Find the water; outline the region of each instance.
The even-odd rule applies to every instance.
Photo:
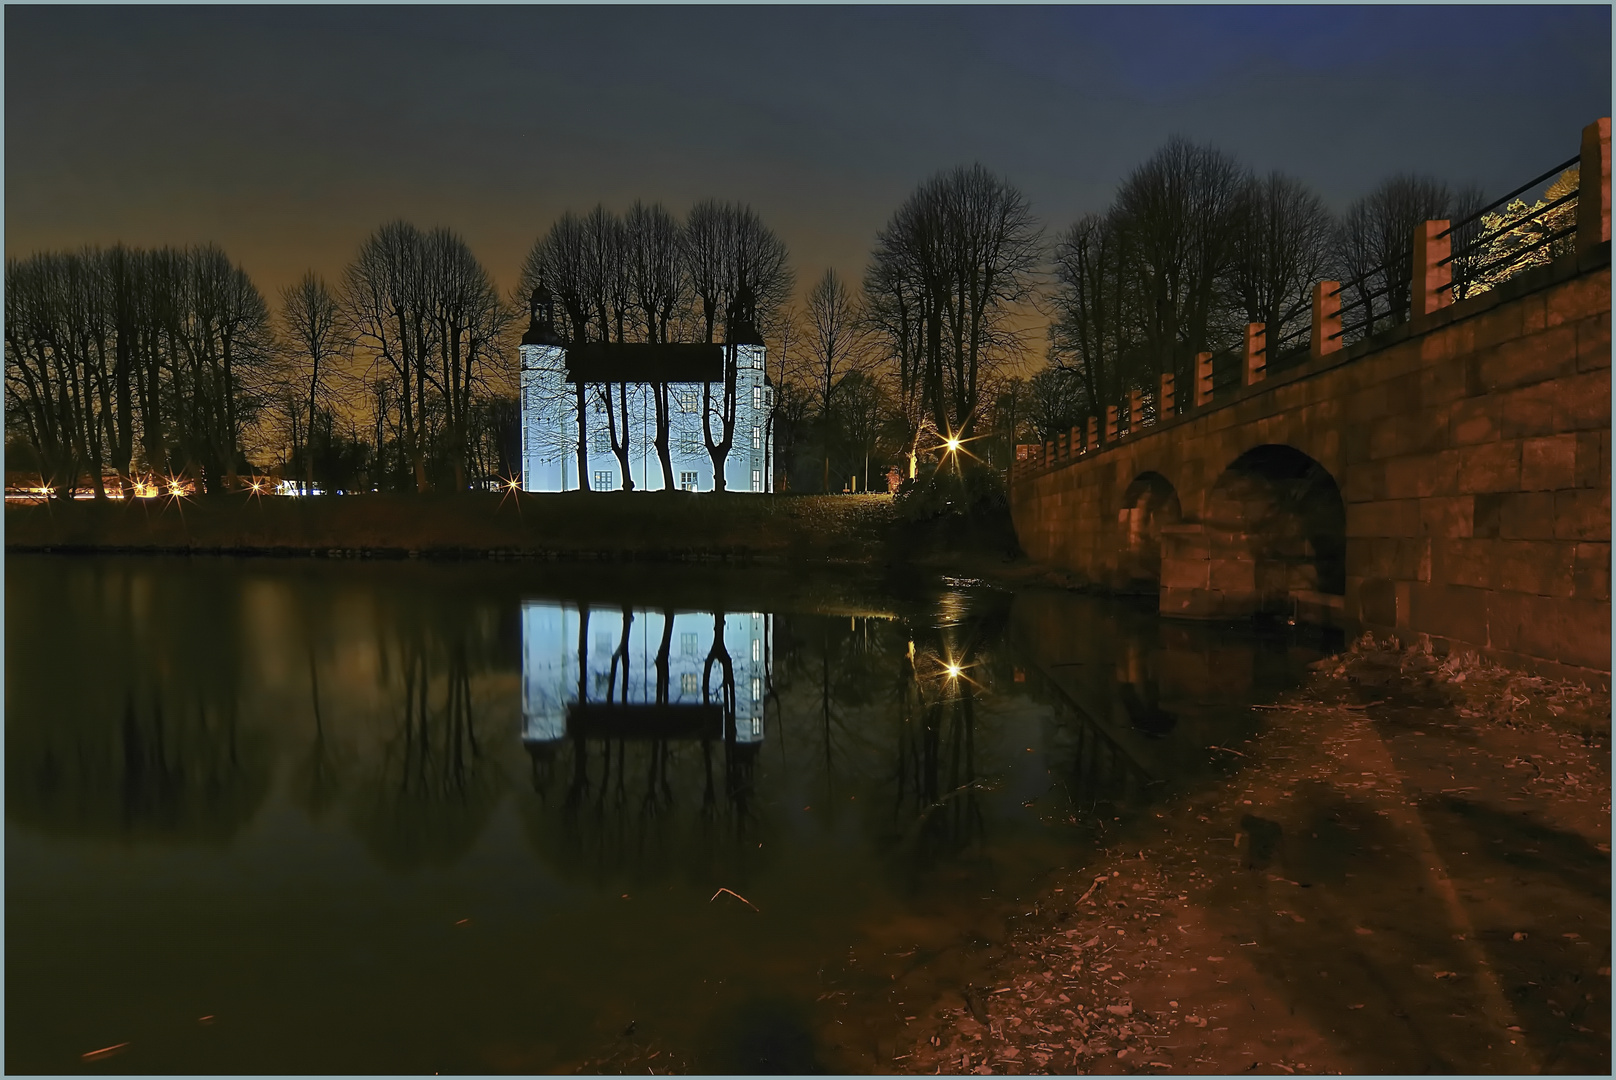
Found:
[[[874,959],[922,968],[963,941],[994,940],[1053,866],[1072,866],[1156,799],[1221,781],[1207,746],[1237,743],[1256,723],[1248,704],[1292,683],[1320,646],[1298,636],[1162,623],[1142,608],[1055,592],[1008,593],[971,582],[658,567],[14,557],[6,563],[6,1070],[14,1072],[547,1072],[633,1061],[712,1071],[867,1070],[889,1051],[903,1020],[871,1004],[890,981]]]

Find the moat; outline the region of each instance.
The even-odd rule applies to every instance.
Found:
[[[1199,853],[1196,874],[1305,884],[1385,933],[1400,919],[1430,922],[1432,912],[1396,898],[1426,880],[1413,863],[1389,865],[1370,896],[1351,880],[1348,827],[1275,855],[1261,786],[1286,787],[1281,770],[1255,774],[1262,739],[1348,738],[1350,724],[1326,714],[1299,722],[1279,707],[1342,642],[1304,627],[1171,623],[1129,602],[932,576],[656,566],[20,556],[7,560],[7,1071],[215,1072],[904,1071],[972,1026],[1002,1032],[983,999],[1005,988],[998,965],[1040,922],[1066,883],[1160,851],[1163,822],[1194,809],[1176,839]],[[1556,833],[1513,866],[1548,918],[1564,918],[1568,962],[1603,965],[1598,991],[1609,1008],[1608,824],[1598,853]],[[1129,1071],[1146,1066],[1088,1038],[1062,1055],[941,1056],[922,1071]],[[1181,935],[1251,905],[1241,893],[1215,889],[1168,896]],[[1543,1061],[1549,1071],[1599,1066],[1598,1039]],[[1259,997],[1292,976],[1271,964],[1230,978]],[[1313,924],[1277,947],[1298,957],[1335,947]],[[1426,821],[1427,850],[1460,841],[1459,825]],[[1257,854],[1224,869],[1234,836]],[[1397,1000],[1402,1013],[1462,1006]],[[1461,1071],[1491,1059],[1438,1056]],[[1477,1023],[1500,1020],[1486,991]],[[1608,740],[1601,789],[1608,819]]]

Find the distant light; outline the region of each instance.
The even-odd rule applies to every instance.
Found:
[[[949,678],[958,678],[961,673],[961,669],[958,664],[949,663],[945,666],[945,670]]]
[[[179,496],[183,494],[183,490],[179,484],[175,483],[171,483],[169,486],[169,493],[174,496]]]
[[[957,438],[951,437],[945,441],[945,445],[949,453],[957,453],[961,444]]]

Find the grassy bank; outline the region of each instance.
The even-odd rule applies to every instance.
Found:
[[[1007,528],[958,521],[914,523],[900,520],[890,497],[882,495],[769,495],[666,492],[265,498],[245,496],[8,506],[5,513],[6,547],[18,551],[161,553],[306,554],[384,557],[533,557],[679,561],[739,561],[884,564],[929,561],[944,551],[999,560],[1012,549]]]

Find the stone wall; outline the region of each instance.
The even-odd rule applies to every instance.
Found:
[[[1503,662],[1556,674],[1610,673],[1610,249],[1609,240],[1351,347],[1319,358],[1052,469],[1017,467],[1010,497],[1018,536],[1029,555],[1102,587],[1138,590],[1156,562],[1162,614],[1218,618],[1269,611],[1476,648]],[[1289,447],[1318,467],[1310,479],[1285,474],[1301,460],[1258,447]],[[1327,536],[1332,484],[1344,522]],[[1345,578],[1331,570],[1332,546],[1344,546]]]

